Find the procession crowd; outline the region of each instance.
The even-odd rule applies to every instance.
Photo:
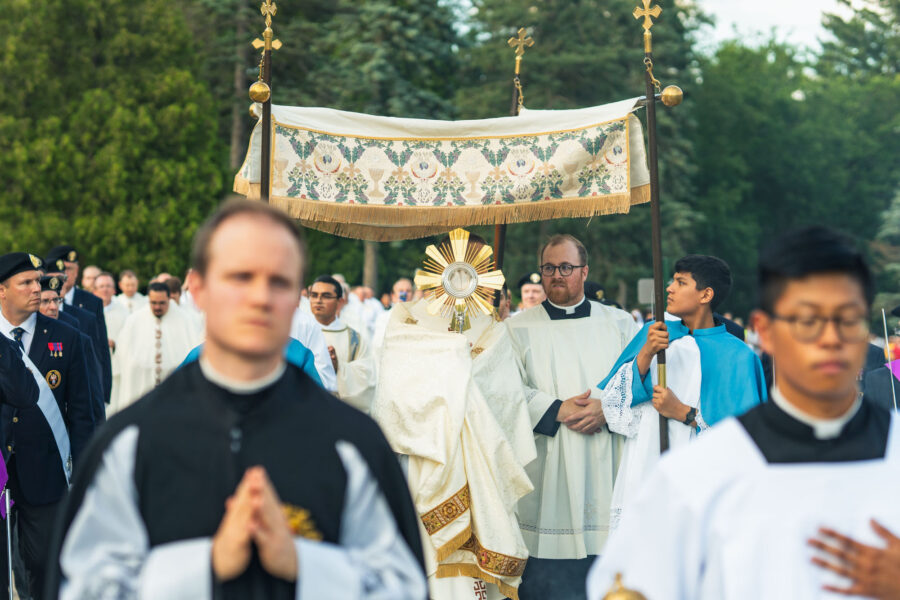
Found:
[[[757,307],[745,328],[717,312],[731,289],[732,273],[721,258],[693,254],[678,259],[670,275],[662,323],[620,309],[589,279],[589,251],[573,236],[556,234],[535,248],[536,270],[518,280],[516,310],[505,285],[492,312],[444,310],[408,278],[399,279],[383,302],[366,286],[351,287],[341,274],[315,274],[303,285],[304,246],[293,221],[267,204],[227,202],[198,230],[185,279],[160,272],[142,288],[134,271],[111,273],[86,262],[76,246],[60,245],[42,255],[19,251],[0,256],[0,439],[5,465],[12,555],[0,554],[13,565],[16,592],[24,598],[333,598],[466,600],[551,598],[600,600],[620,583],[652,600],[854,597],[900,599],[900,437],[893,435],[893,377],[869,330],[874,281],[861,252],[839,232],[813,226],[772,241],[760,252]],[[478,236],[465,234],[471,257],[486,244]]]

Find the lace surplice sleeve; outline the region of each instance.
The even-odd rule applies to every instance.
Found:
[[[632,437],[637,434],[641,419],[641,409],[637,407],[632,408],[634,397],[634,379],[636,368],[634,361],[623,364],[607,384],[601,393],[601,401],[603,410],[609,429],[627,437]]]

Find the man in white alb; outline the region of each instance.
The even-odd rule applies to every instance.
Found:
[[[604,378],[638,329],[630,315],[616,308],[587,300],[583,291],[588,272],[588,255],[582,243],[570,235],[555,235],[540,252],[540,271],[547,300],[506,320],[519,355],[538,458],[526,468],[536,490],[518,502],[519,523],[530,554],[520,590],[520,600],[552,598],[562,600],[584,598],[584,581],[593,556],[600,555],[608,533],[611,497],[623,439],[607,430],[596,385]]]
[[[121,293],[115,297],[115,300],[121,303],[128,309],[129,313],[133,313],[136,310],[146,305],[148,301],[147,297],[142,294],[138,291],[139,281],[135,273],[130,270],[125,270],[120,273],[119,286]]]
[[[169,310],[169,290],[165,284],[156,282],[148,286],[148,305],[129,316],[120,332],[115,355],[114,370],[119,376],[119,385],[108,409],[109,413],[117,412],[160,384],[184,359],[192,348],[202,341],[193,324],[181,312]]]

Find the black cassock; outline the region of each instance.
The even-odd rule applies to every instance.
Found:
[[[286,598],[424,598],[426,590],[417,518],[402,472],[390,447],[374,421],[323,391],[299,369],[290,365],[275,382],[253,393],[236,393],[210,381],[197,361],[177,370],[155,390],[110,420],[92,445],[77,473],[53,543],[54,568],[47,588],[49,597]],[[210,560],[211,541],[224,515],[226,499],[232,495],[247,468],[264,465],[295,531],[300,573],[296,584],[280,580],[265,572],[255,554],[247,571],[237,579],[221,585],[213,581]]]

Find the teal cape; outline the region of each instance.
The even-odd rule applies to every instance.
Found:
[[[313,353],[300,342],[292,337],[285,349],[285,357],[288,363],[292,364],[300,368],[316,383],[323,388],[321,380],[315,365],[315,358]],[[179,368],[198,359],[203,347],[202,343],[189,352],[187,356],[181,364]]]
[[[767,393],[762,366],[758,357],[744,342],[727,332],[724,325],[717,325],[711,328],[695,330],[692,334],[681,320],[666,320],[670,343],[685,336],[693,335],[700,352],[702,380],[700,394],[700,412],[705,422],[710,426],[730,416],[738,416],[758,404],[766,401]],[[623,351],[610,372],[597,387],[603,389],[625,363],[633,362],[632,407],[651,400],[653,394],[652,377],[641,377],[637,368],[636,357],[646,342],[650,321],[644,326]]]

